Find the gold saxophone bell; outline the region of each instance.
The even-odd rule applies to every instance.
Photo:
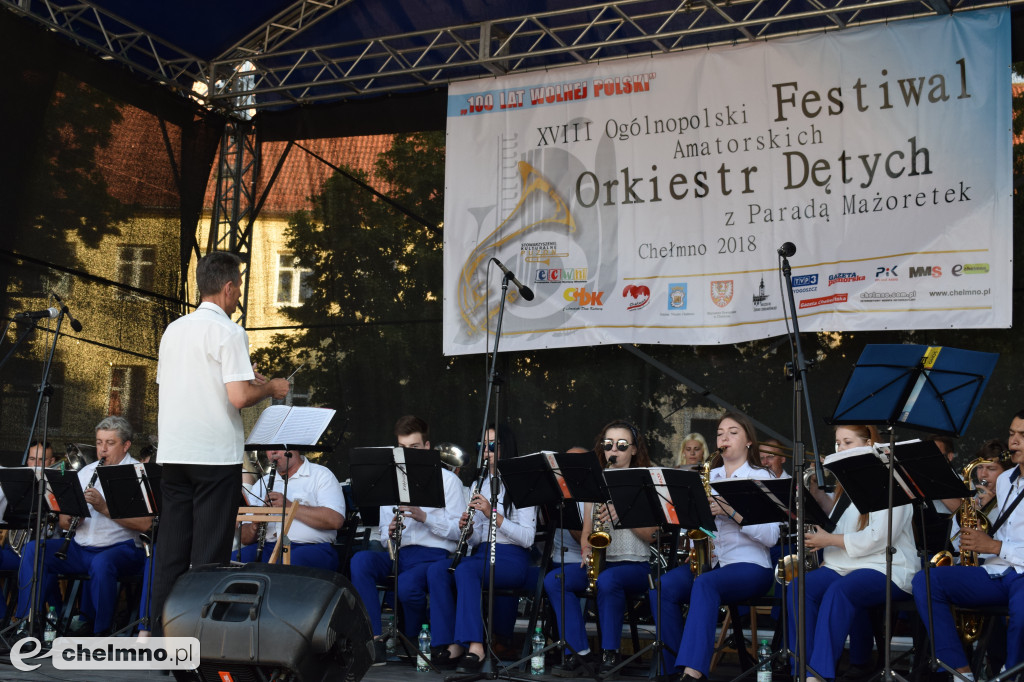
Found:
[[[592,505],[592,531],[588,536],[588,542],[591,546],[591,552],[587,559],[587,573],[589,589],[593,592],[596,588],[596,583],[600,573],[604,566],[606,551],[611,542],[611,524],[599,521],[600,515],[606,507],[606,503]]]

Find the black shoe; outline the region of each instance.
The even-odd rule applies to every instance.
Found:
[[[451,651],[446,648],[442,648],[441,650],[433,654],[431,658],[434,666],[440,669],[452,669],[458,666],[461,656],[452,656]]]
[[[864,682],[875,674],[876,669],[873,665],[865,664],[851,664],[843,674],[837,680],[837,682]]]
[[[618,652],[614,650],[604,650],[602,657],[602,661],[599,670],[599,675],[602,680],[613,680],[618,679],[619,672],[611,673],[612,669],[616,667],[619,663],[619,659]]]
[[[457,673],[462,674],[474,674],[479,672],[482,668],[483,660],[475,654],[471,653],[466,653],[461,657],[460,662],[456,670]]]
[[[596,662],[592,653],[588,652],[587,654],[574,654],[566,661],[564,665],[559,665],[552,667],[551,674],[558,677],[567,678],[572,678],[588,676],[593,676]]]
[[[385,641],[381,639],[374,639],[373,641],[374,651],[373,666],[382,666],[387,664],[387,653]]]

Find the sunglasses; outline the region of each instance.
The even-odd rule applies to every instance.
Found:
[[[605,439],[603,442],[603,447],[605,451],[610,451],[614,448],[621,452],[627,451],[632,444],[624,439],[620,439],[617,441],[613,441],[610,439]]]
[[[496,444],[495,441],[489,441],[486,445],[486,449],[490,452],[494,452]],[[481,444],[479,441],[477,444],[477,449],[479,450]]]

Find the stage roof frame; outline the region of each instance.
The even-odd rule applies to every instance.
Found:
[[[451,82],[574,65],[733,44],[1003,6],[1013,7],[1015,27],[1020,25],[1024,0],[613,0],[595,3],[576,0],[465,0],[440,4],[415,0],[271,0],[253,5],[250,0],[179,0],[173,3],[141,3],[134,0],[0,0],[1,6],[76,43],[83,50],[121,64],[138,75],[220,111],[245,118],[256,112],[365,101],[401,94],[437,93]]]

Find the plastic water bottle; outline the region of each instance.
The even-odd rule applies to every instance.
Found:
[[[429,663],[430,657],[430,634],[428,624],[423,624],[418,637],[418,649],[420,654],[417,658],[417,671],[429,671],[430,667]]]
[[[56,637],[56,630],[57,616],[55,608],[56,607],[50,606],[47,615],[43,638],[45,644],[52,645]]]
[[[542,652],[545,646],[545,640],[540,627],[536,627],[535,632],[532,637],[531,675],[543,675],[545,671],[545,658]]]
[[[762,639],[758,651],[758,661],[757,682],[772,682],[772,676],[771,659],[772,653],[767,639]]]

